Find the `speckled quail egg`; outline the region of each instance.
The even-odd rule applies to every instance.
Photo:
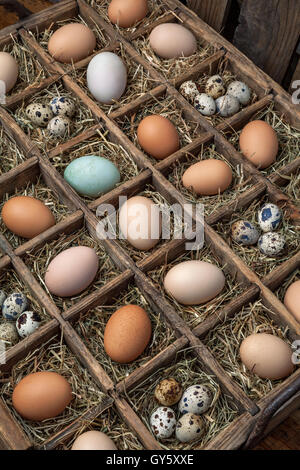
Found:
[[[150,425],[153,433],[157,438],[162,439],[166,439],[170,437],[174,433],[176,426],[176,417],[174,412],[171,408],[165,407],[159,407],[153,412],[150,418]]]
[[[233,81],[229,86],[226,93],[237,98],[240,103],[241,104],[245,106],[249,104],[251,100],[251,91],[249,87],[244,83],[240,81]]]
[[[7,296],[6,295],[4,291],[2,290],[0,290],[0,308],[2,308],[2,306]]]
[[[204,431],[204,424],[202,418],[199,416],[191,413],[187,413],[181,417],[178,421],[176,425],[176,438],[181,442],[185,443],[193,441],[200,438]]]
[[[285,246],[285,239],[280,233],[274,232],[267,232],[269,233],[265,233],[259,238],[258,243],[259,248],[262,254],[263,254],[270,257],[274,257],[279,255],[283,250]]]
[[[39,327],[41,323],[41,319],[39,315],[37,313],[30,311],[26,311],[21,314],[18,318],[16,322],[16,328],[18,333],[21,338],[24,338],[32,334]]]
[[[213,98],[210,96],[204,93],[198,93],[195,97],[194,102],[194,106],[198,112],[205,116],[211,116],[215,114],[216,112],[216,104]]]
[[[5,319],[15,321],[18,316],[19,315],[25,311],[28,306],[29,303],[27,298],[24,294],[20,293],[14,293],[10,295],[9,295],[4,302],[2,308],[2,314]]]
[[[61,137],[65,135],[69,130],[71,125],[71,121],[66,117],[62,116],[54,116],[56,117],[52,118],[48,124],[47,128],[51,136]]]
[[[33,103],[29,105],[28,105],[25,111],[26,114],[31,121],[33,123],[41,127],[46,127],[50,119],[52,119],[53,115],[52,111],[49,105],[38,103]]]
[[[231,236],[234,241],[239,244],[246,246],[255,245],[259,238],[260,234],[256,227],[252,223],[248,221],[241,220],[234,223],[231,227]]]
[[[183,394],[179,403],[178,407],[180,414],[191,413],[199,415],[206,412],[209,408],[213,400],[213,396],[211,390],[207,387],[203,385],[194,385],[187,388]]]
[[[188,101],[192,103],[193,103],[196,96],[199,92],[196,83],[192,81],[186,81],[188,82],[184,82],[180,87],[179,91],[184,98]]]
[[[177,403],[180,399],[182,395],[182,388],[180,384],[173,378],[168,378],[161,381],[157,386],[155,390],[155,397],[158,402],[162,405],[167,406],[171,406]]]
[[[12,346],[17,343],[19,338],[18,337],[17,331],[14,323],[10,322],[5,322],[0,324],[0,340],[10,344]]]
[[[67,116],[65,117],[72,118],[74,115],[76,110],[74,101],[67,97],[61,97],[60,96],[53,98],[50,102],[50,106],[54,115]]]
[[[240,109],[240,103],[237,98],[231,95],[228,94],[221,97],[216,100],[216,104],[217,112],[223,117],[229,117],[237,113]]]
[[[258,213],[258,222],[260,227],[264,232],[268,232],[276,230],[279,226],[282,220],[282,213],[278,206],[274,204],[269,203],[264,205],[263,205]]]
[[[214,99],[216,99],[224,95],[225,95],[226,91],[222,77],[219,75],[214,75],[208,79],[205,90],[207,94],[213,98]]]

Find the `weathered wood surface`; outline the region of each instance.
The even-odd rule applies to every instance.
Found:
[[[217,31],[221,32],[227,20],[230,7],[231,3],[231,0],[187,0],[187,4],[189,8],[196,12],[204,21]]]

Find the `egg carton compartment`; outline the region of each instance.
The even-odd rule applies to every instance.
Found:
[[[172,261],[156,267],[147,273],[153,282],[155,286],[161,293],[173,306],[181,317],[190,328],[194,328],[206,319],[215,313],[234,298],[239,296],[243,291],[243,286],[233,279],[231,275],[227,271],[226,265],[222,266],[216,258],[212,254],[208,247],[204,246],[201,250],[185,252]],[[222,270],[226,279],[225,288],[215,298],[201,305],[191,306],[186,306],[181,304],[168,294],[164,288],[164,281],[165,277],[170,270],[172,268],[183,262],[191,261],[193,260],[197,260],[213,264]]]
[[[263,305],[262,301],[259,300],[255,302],[243,307],[240,312],[229,318],[222,321],[210,331],[202,341],[211,352],[222,367],[253,401],[258,401],[272,391],[274,387],[284,382],[284,379],[280,380],[271,380],[261,378],[247,370],[240,360],[239,351],[240,346],[243,340],[252,334],[261,333],[273,334],[292,346],[288,336],[288,330],[276,324],[273,318],[274,313]]]
[[[60,337],[56,336],[42,346],[33,351],[13,366],[9,373],[0,373],[1,380],[0,395],[9,408],[10,411],[27,435],[34,446],[41,446],[43,442],[63,429],[69,424],[79,417],[90,408],[101,403],[105,396],[99,389],[86,370],[82,366]],[[35,422],[24,419],[17,413],[12,404],[12,394],[14,388],[20,380],[29,374],[43,371],[48,371],[55,372],[61,375],[70,383],[72,390],[72,400],[63,413],[56,417],[45,420],[41,422]]]
[[[159,84],[152,78],[149,72],[142,65],[137,63],[133,58],[131,58],[124,48],[121,42],[116,50],[111,51],[120,58],[121,58],[127,70],[127,84],[124,92],[120,98],[111,104],[105,104],[97,101],[96,100],[91,93],[87,85],[87,68],[74,68],[69,72],[74,81],[81,86],[84,91],[92,100],[97,102],[97,105],[108,115],[122,106],[129,104]]]
[[[279,233],[285,238],[286,242],[285,248],[281,254],[275,257],[269,257],[261,253],[257,245],[249,246],[243,246],[233,241],[231,237],[231,228],[232,224],[240,220],[252,222],[255,226],[259,228],[257,218],[258,212],[263,205],[270,202],[266,195],[260,199],[256,199],[245,208],[235,211],[230,217],[218,222],[214,227],[216,231],[226,242],[229,246],[249,267],[255,274],[262,278],[269,274],[278,266],[289,259],[299,251],[299,227],[295,226],[289,218],[285,217],[285,213],[283,209],[283,220],[280,226],[274,233]]]
[[[134,370],[145,365],[148,361],[159,353],[176,339],[173,331],[166,324],[164,320],[159,313],[153,311],[148,304],[141,291],[134,284],[129,284],[126,290],[121,291],[117,298],[113,297],[108,304],[98,306],[80,317],[76,323],[75,328],[78,333],[94,357],[101,365],[113,381],[117,383],[129,376]],[[113,361],[104,350],[104,333],[106,325],[109,319],[114,312],[124,306],[130,304],[139,306],[145,310],[149,316],[152,326],[152,334],[150,342],[145,350],[136,360],[129,364],[120,364]]]
[[[162,448],[166,450],[192,450],[203,446],[216,436],[219,432],[227,427],[239,414],[238,409],[229,397],[221,391],[219,386],[214,377],[205,373],[202,369],[198,359],[193,354],[193,350],[188,348],[179,352],[171,363],[156,371],[146,380],[138,386],[129,392],[127,398],[131,406],[151,432],[150,421],[150,417],[153,411],[161,405],[156,401],[154,393],[157,385],[163,380],[169,378],[174,378],[177,382],[181,384],[183,391],[193,385],[205,385],[211,390],[213,397],[211,406],[202,416],[205,431],[198,440],[187,443],[181,443],[174,434],[171,438],[158,441]],[[177,420],[181,416],[178,410],[178,403],[170,407],[175,412]]]
[[[170,95],[163,95],[162,97],[154,98],[149,102],[141,106],[136,113],[124,115],[116,120],[119,127],[136,146],[138,148],[143,151],[138,142],[137,133],[138,126],[143,119],[154,114],[160,115],[170,120],[176,128],[179,135],[180,143],[180,147],[183,148],[194,141],[203,131],[199,123],[195,122],[189,118],[174,97]],[[156,159],[148,154],[147,155],[153,163],[157,163]]]
[[[23,187],[16,187],[14,192],[6,193],[0,202],[0,213],[5,203],[13,197],[22,196],[30,196],[44,203],[51,211],[55,218],[56,223],[61,221],[71,213],[67,206],[59,200],[54,190],[47,186],[41,174],[36,179],[32,180],[32,179],[25,183]],[[27,240],[15,234],[8,229],[1,218],[0,221],[0,229],[14,249],[26,242]]]
[[[279,172],[281,168],[300,156],[300,132],[289,124],[281,113],[276,110],[276,105],[272,102],[269,106],[254,114],[249,121],[250,122],[254,120],[262,120],[268,123],[276,132],[279,143],[279,149],[275,163],[264,170],[260,170],[262,175],[267,176],[272,173]],[[234,146],[236,150],[240,151],[239,141],[242,130],[235,132],[230,130],[226,132],[226,136],[230,143]]]
[[[294,283],[300,280],[300,270],[299,268],[294,271],[287,277],[284,279],[280,286],[275,292],[275,294],[279,299],[283,304],[284,302],[285,295],[289,287]]]
[[[24,100],[20,106],[11,114],[19,126],[32,141],[37,144],[41,151],[48,151],[60,144],[64,143],[70,139],[75,137],[83,131],[96,124],[96,122],[90,110],[71,92],[64,87],[62,80],[59,80],[48,88],[42,90],[29,99]],[[31,121],[25,112],[27,105],[36,103],[44,105],[48,105],[53,98],[58,96],[69,98],[74,102],[76,111],[74,116],[70,119],[71,123],[70,129],[61,137],[51,136],[46,127],[41,127],[31,122]]]
[[[61,233],[57,238],[48,241],[41,247],[27,251],[24,257],[25,263],[54,302],[62,310],[66,310],[79,301],[99,288],[121,273],[116,267],[99,242],[92,237],[84,225],[81,229],[77,230],[70,234]],[[55,257],[63,251],[75,246],[86,246],[94,249],[99,259],[99,268],[93,282],[80,294],[72,297],[62,298],[50,293],[47,288],[44,281],[45,275],[49,264]]]
[[[0,125],[0,176],[5,173],[19,165],[19,164],[24,162],[27,158],[24,153],[17,145],[13,138],[8,135],[4,128]]]

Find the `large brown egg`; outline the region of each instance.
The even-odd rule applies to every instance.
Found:
[[[293,372],[294,368],[292,361],[292,351],[288,344],[278,337],[270,334],[262,333],[249,335],[242,343],[240,347],[240,356],[243,363],[250,372],[262,378],[273,380],[278,380],[287,377]]]
[[[233,176],[232,171],[229,165],[221,160],[213,159],[209,159],[198,162],[187,169],[182,178],[182,182],[184,187],[196,193],[197,195],[208,196],[216,195],[225,191],[231,185]]]
[[[117,450],[117,448],[112,440],[105,434],[101,432],[97,431],[87,431],[76,438],[74,442],[71,450]]]
[[[188,57],[195,53],[197,49],[197,42],[195,37],[191,31],[180,24],[174,23],[164,23],[155,27],[152,31],[149,38],[150,45],[156,54],[165,59],[179,58],[183,56]]]
[[[1,215],[4,223],[9,230],[23,238],[30,239],[40,234],[51,227],[55,224],[55,219],[52,213],[47,206],[46,206],[40,201],[34,198],[27,196],[18,196],[10,199],[4,204]]]
[[[298,280],[290,285],[286,292],[284,300],[284,303],[286,307],[290,312],[296,319],[299,323],[300,321],[300,280]]]
[[[244,156],[257,167],[260,169],[265,169],[275,162],[279,147],[277,135],[273,128],[265,121],[257,120],[251,122],[244,127],[240,136],[240,149]]]
[[[4,81],[6,88],[4,93],[8,93],[14,86],[17,80],[18,76],[18,65],[16,61],[13,56],[6,52],[0,52],[0,80]],[[5,90],[0,90],[3,91]]]
[[[58,61],[62,63],[69,63],[73,62],[75,63],[87,57],[92,53],[96,46],[96,37],[90,28],[80,23],[73,23],[63,26],[53,33],[48,43],[48,49],[51,56]]]
[[[134,25],[139,21],[143,19],[147,15],[148,11],[148,4],[147,0],[112,0],[108,8],[108,15],[111,22],[123,28],[128,28]]]
[[[28,375],[20,381],[13,391],[12,401],[15,409],[23,418],[33,421],[42,421],[46,419],[53,418],[62,413],[72,400],[72,391],[70,385],[66,379],[60,375],[54,372],[36,372]]]
[[[139,143],[145,151],[158,160],[162,160],[179,150],[180,146],[179,136],[176,128],[170,120],[160,115],[152,115],[144,118],[138,126],[137,135]]]
[[[127,305],[119,309],[112,315],[107,323],[104,334],[104,346],[106,353],[110,356],[113,361],[120,363],[129,363],[135,360],[142,354],[150,341],[152,328],[150,320],[145,310],[139,306],[133,305]]]

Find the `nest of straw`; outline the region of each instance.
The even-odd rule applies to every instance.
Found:
[[[16,143],[6,132],[2,126],[0,126],[0,175],[1,175],[9,171],[25,161],[26,157],[23,152],[23,151],[19,149]]]
[[[80,364],[78,360],[62,341],[62,338],[57,336],[29,354],[15,365],[13,367],[8,375],[4,375],[3,378],[8,380],[1,385],[1,396],[5,403],[9,406],[10,410],[15,417],[34,445],[41,445],[44,441],[60,431],[79,417],[90,408],[96,405],[99,405],[105,396],[98,388],[85,369]],[[12,397],[13,389],[20,380],[29,374],[40,371],[51,371],[59,373],[67,379],[71,386],[73,394],[73,399],[67,408],[60,416],[40,422],[33,422],[23,419],[14,409],[12,405]]]
[[[283,221],[280,227],[277,231],[283,235],[286,241],[286,245],[283,253],[276,257],[267,257],[261,253],[257,245],[249,246],[243,246],[233,241],[231,237],[231,227],[234,222],[241,220],[249,221],[257,226],[257,213],[264,203],[269,202],[266,195],[263,198],[254,200],[248,207],[235,212],[230,218],[229,220],[223,220],[216,224],[215,229],[224,239],[230,247],[258,276],[262,278],[269,274],[278,266],[289,259],[297,253],[299,249],[299,228],[294,226],[283,214]]]
[[[213,264],[226,271],[226,266],[221,266],[219,262],[214,258],[207,247],[204,247],[201,251],[196,251],[186,252],[168,264],[165,264],[153,270],[148,272],[156,287],[173,305],[178,313],[190,328],[195,328],[195,327],[217,311],[224,305],[242,292],[242,287],[234,281],[230,275],[226,275],[226,283],[224,289],[217,297],[202,305],[192,306],[186,306],[179,303],[164,290],[164,278],[171,268],[185,261],[198,260]]]
[[[266,169],[261,171],[262,174],[267,176],[275,172],[280,173],[281,168],[300,156],[300,131],[288,124],[280,113],[276,111],[274,102],[270,104],[270,105],[252,116],[251,120],[262,120],[268,123],[276,132],[279,143],[279,151],[275,163]],[[241,132],[242,131],[234,132],[230,137],[227,137],[232,145],[239,151],[239,140]]]
[[[69,235],[62,234],[57,238],[46,243],[41,247],[26,253],[25,260],[26,264],[52,299],[61,310],[66,310],[83,298],[117,276],[120,272],[115,266],[100,244],[92,238],[85,227]],[[93,283],[83,292],[79,295],[69,298],[61,298],[49,293],[44,281],[46,271],[49,264],[59,253],[74,246],[85,246],[94,248],[99,259],[99,270]]]
[[[195,204],[200,203],[204,205],[204,210],[205,216],[209,216],[225,205],[233,204],[241,194],[251,188],[252,184],[250,179],[244,175],[242,167],[234,165],[215,149],[215,144],[208,147],[202,147],[200,154],[196,156],[192,154],[186,155],[186,162],[175,162],[173,171],[169,176],[170,181],[184,196],[189,203]],[[207,160],[209,159],[216,159],[221,160],[228,164],[232,171],[233,179],[231,186],[221,194],[214,196],[199,196],[194,192],[184,187],[182,183],[182,177],[187,169],[194,164],[202,160]]]
[[[0,212],[5,202],[6,202],[13,197],[22,196],[28,196],[33,197],[42,202],[50,209],[54,216],[57,223],[66,217],[70,212],[68,208],[64,204],[60,202],[56,194],[53,190],[46,186],[42,176],[39,176],[37,181],[29,183],[24,187],[20,189],[15,190],[14,194],[6,194],[2,201],[0,205]],[[22,244],[27,241],[23,238],[13,233],[6,227],[1,218],[0,223],[0,227],[2,232],[13,248],[16,248]]]
[[[299,204],[300,200],[300,194],[299,190],[300,184],[300,171],[296,172],[296,173],[289,176],[285,176],[286,183],[287,183],[283,190],[282,186],[278,188],[282,191],[288,196],[290,200],[294,201]]]
[[[294,283],[300,280],[300,270],[296,269],[295,271],[290,274],[287,278],[283,280],[279,288],[276,290],[275,295],[280,299],[283,304],[285,296],[288,288]]]
[[[154,395],[155,388],[161,380],[172,377],[176,379],[182,386],[184,390],[193,385],[199,384],[206,385],[212,391],[213,397],[212,405],[206,413],[202,415],[205,427],[205,431],[202,437],[198,441],[184,444],[179,442],[175,436],[159,442],[163,449],[186,450],[190,450],[196,447],[203,446],[216,436],[219,432],[228,426],[238,415],[238,411],[230,402],[227,396],[221,392],[219,386],[213,377],[202,371],[198,359],[194,356],[191,348],[181,351],[179,351],[172,363],[168,366],[157,371],[148,378],[141,384],[128,393],[128,397],[129,403],[151,432],[149,424],[151,414],[159,405],[156,401]],[[173,408],[178,418],[180,417],[178,410],[178,406],[174,404]]]
[[[276,385],[283,382],[283,380],[272,381],[267,379],[263,379],[249,372],[241,362],[239,355],[239,349],[242,341],[250,335],[256,333],[266,333],[275,335],[279,337],[290,345],[287,335],[287,328],[286,330],[278,326],[272,318],[273,313],[264,306],[260,300],[245,307],[231,318],[222,322],[211,331],[203,341],[213,354],[215,359],[220,363],[225,370],[241,387],[244,391],[251,399],[256,401],[267,395]]]
[[[78,321],[75,329],[95,358],[102,366],[113,381],[117,383],[129,376],[133,371],[142,366],[159,353],[175,340],[174,332],[165,324],[164,319],[157,313],[152,311],[140,290],[134,285],[130,284],[126,291],[121,291],[117,298],[112,298],[110,305],[101,305],[83,315]],[[132,363],[128,364],[120,364],[113,362],[104,349],[104,333],[107,322],[113,313],[120,308],[130,304],[141,306],[148,314],[152,325],[152,337],[150,342],[146,349],[140,357]]]
[[[90,110],[76,97],[70,91],[66,90],[61,79],[48,88],[43,90],[36,94],[29,101],[23,101],[22,105],[14,112],[13,116],[17,123],[28,136],[32,140],[38,145],[40,149],[47,152],[54,147],[76,136],[96,123]],[[69,131],[62,137],[51,136],[46,127],[39,127],[30,121],[25,112],[26,108],[29,104],[37,103],[49,105],[50,101],[56,96],[66,97],[70,98],[74,103],[75,101],[76,112],[75,116],[71,119],[71,125]]]

